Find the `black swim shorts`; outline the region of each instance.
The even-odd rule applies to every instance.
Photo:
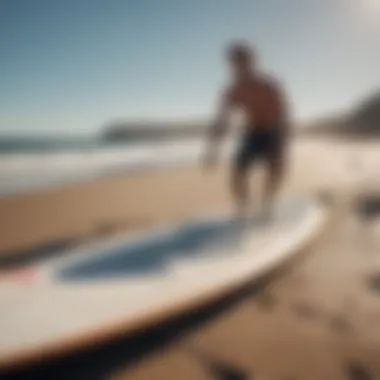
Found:
[[[271,161],[281,159],[281,155],[283,146],[283,139],[278,128],[269,127],[254,128],[249,128],[243,135],[235,156],[235,162],[234,160],[235,169],[240,170],[245,170],[254,163],[258,161]]]

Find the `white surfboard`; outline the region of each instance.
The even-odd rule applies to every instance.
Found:
[[[171,316],[214,300],[223,296],[280,265],[292,257],[321,230],[327,218],[327,209],[316,200],[299,198],[287,201],[277,206],[270,223],[265,223],[257,216],[244,223],[226,215],[206,217],[187,224],[154,231],[136,236],[93,245],[74,252],[67,252],[59,259],[53,259],[19,272],[3,276],[0,281],[0,368],[48,357],[106,340],[113,336],[162,321]]]

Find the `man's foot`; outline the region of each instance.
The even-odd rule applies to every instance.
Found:
[[[274,217],[274,213],[273,206],[272,204],[268,204],[264,205],[259,214],[259,219],[264,225],[271,223]]]
[[[236,231],[238,235],[245,232],[248,227],[249,227],[249,223],[251,218],[251,216],[249,213],[249,209],[250,208],[246,207],[244,209],[240,208],[236,210],[235,219]]]

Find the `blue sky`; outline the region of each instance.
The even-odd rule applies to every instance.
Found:
[[[223,45],[234,38],[243,38],[253,42],[260,54],[263,67],[278,74],[284,80],[294,105],[295,115],[303,119],[344,107],[380,84],[380,2],[375,0],[29,0],[0,0],[0,132],[31,133],[35,132],[64,133],[86,133],[95,131],[104,123],[113,119],[151,119],[170,120],[205,117],[212,113],[218,89],[228,80],[228,73],[223,61]]]

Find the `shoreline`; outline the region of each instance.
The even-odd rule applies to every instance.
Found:
[[[14,197],[0,198],[0,252],[17,252],[43,246],[102,235],[132,231],[162,224],[179,222],[184,218],[215,211],[219,208],[228,208],[232,207],[229,191],[229,169],[224,163],[214,173],[205,173],[199,166],[192,163],[181,164],[167,169],[140,171],[127,175],[121,173],[104,178],[93,179],[79,183],[71,183],[60,187]],[[294,142],[290,157],[289,174],[284,187],[284,196],[330,190],[344,194],[362,186],[366,182],[379,183],[377,172],[379,166],[378,145],[356,144],[338,144],[304,139]],[[260,197],[263,172],[258,169],[251,178],[252,198],[257,201]],[[360,161],[358,165],[352,165],[351,161]]]
[[[47,192],[66,187],[124,175],[128,176],[138,172],[149,172],[166,170],[174,167],[195,164],[201,153],[203,142],[199,139],[190,141],[179,141],[172,143],[130,145],[120,146],[116,149],[95,150],[79,151],[75,152],[65,151],[31,154],[20,154],[0,156],[0,199],[20,197],[43,192]],[[292,139],[295,144],[306,142],[323,143],[327,145],[336,144],[344,144],[352,147],[364,145],[372,146],[379,145],[380,141],[365,139],[359,140],[330,136],[313,136],[298,134]],[[228,158],[236,141],[231,137],[224,143],[223,157]]]

